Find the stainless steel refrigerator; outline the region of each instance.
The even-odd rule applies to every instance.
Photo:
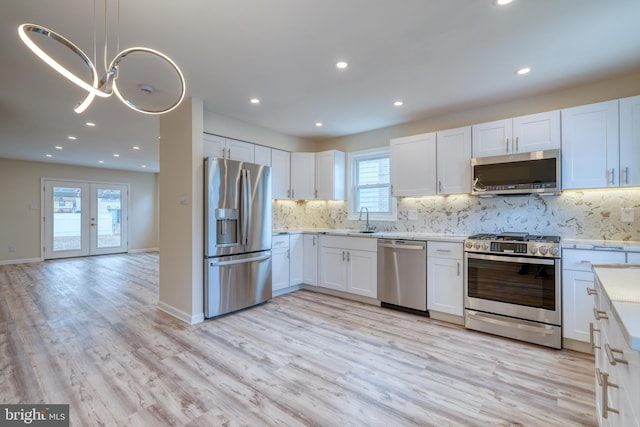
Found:
[[[271,205],[271,167],[224,159],[210,157],[205,159],[205,274],[205,317],[210,318],[252,306],[268,300],[272,297],[271,258],[272,214]]]

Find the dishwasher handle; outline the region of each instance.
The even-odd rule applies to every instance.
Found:
[[[401,244],[401,245],[390,243],[383,243],[379,242],[378,245],[379,248],[387,248],[398,249],[419,250],[426,250],[426,249],[425,245],[415,245]]]

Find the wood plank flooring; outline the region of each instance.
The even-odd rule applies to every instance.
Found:
[[[0,403],[69,403],[73,426],[116,425],[137,426],[595,426],[593,357],[578,352],[553,350],[466,330],[460,327],[422,317],[306,291],[283,296],[257,307],[190,327],[158,310],[158,254],[129,254],[0,266]]]

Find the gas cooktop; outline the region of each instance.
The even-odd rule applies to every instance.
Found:
[[[533,235],[523,232],[506,232],[497,234],[486,233],[473,235],[465,240],[465,251],[469,252],[490,253],[495,253],[509,255],[526,255],[530,256],[560,258],[560,237],[551,235]]]

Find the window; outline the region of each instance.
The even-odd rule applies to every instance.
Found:
[[[370,219],[381,220],[396,220],[396,200],[391,196],[390,173],[390,158],[388,148],[371,150],[349,153],[349,173],[349,219],[357,219],[362,208],[366,208],[369,212]]]

